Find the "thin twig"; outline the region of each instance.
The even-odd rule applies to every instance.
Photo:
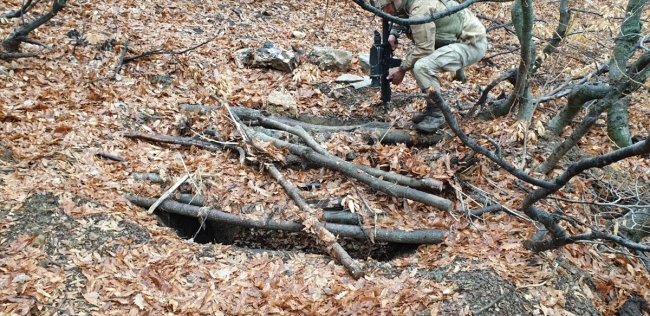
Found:
[[[101,158],[104,158],[115,161],[120,162],[125,162],[126,160],[122,158],[115,156],[107,154],[102,153],[98,153],[95,155]]]
[[[501,158],[502,156],[501,148],[499,144],[493,139],[487,135],[483,134],[480,135],[487,140],[494,146],[496,151],[495,153],[498,158]]]
[[[123,49],[117,66],[115,71],[115,75],[114,78],[117,78],[120,72],[123,65],[125,56],[127,51],[128,44],[128,40],[125,40]]]
[[[152,214],[158,206],[174,192],[181,185],[191,176],[187,173],[169,189],[148,209],[147,214]]]
[[[148,56],[163,54],[175,55],[182,54],[200,47],[210,42],[222,34],[218,34],[208,40],[201,43],[195,46],[179,51],[169,51],[160,49],[146,52],[139,55],[134,56],[126,58],[123,59],[123,63],[128,63],[137,59],[140,58]]]
[[[482,308],[478,310],[473,312],[474,315],[481,313],[490,308],[501,300],[508,294],[511,292],[508,290],[506,290],[503,294],[498,297],[487,305]]]

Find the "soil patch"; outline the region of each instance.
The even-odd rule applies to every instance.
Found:
[[[135,223],[110,215],[99,214],[78,219],[74,219],[63,212],[56,197],[50,193],[37,193],[28,198],[20,208],[13,212],[0,208],[0,236],[3,246],[0,250],[0,269],[12,275],[15,281],[17,272],[11,273],[13,267],[7,267],[7,259],[15,255],[13,247],[3,247],[17,241],[27,240],[31,242],[31,246],[44,252],[44,256],[37,256],[37,266],[53,273],[63,273],[65,277],[65,300],[61,306],[46,306],[48,313],[57,312],[62,314],[81,315],[88,311],[95,310],[96,306],[90,304],[83,296],[88,281],[83,272],[74,262],[73,254],[94,253],[104,257],[113,256],[119,247],[129,248],[149,241],[150,237],[148,232]],[[87,199],[79,199],[78,204],[97,203]],[[43,314],[45,310],[32,310],[31,315]],[[28,299],[19,296],[13,299]],[[0,304],[4,300],[0,298]]]

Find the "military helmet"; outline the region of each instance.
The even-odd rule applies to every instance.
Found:
[[[381,10],[381,9],[393,1],[391,0],[370,0],[370,4],[375,7]]]

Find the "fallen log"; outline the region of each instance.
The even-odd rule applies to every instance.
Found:
[[[254,228],[270,230],[279,230],[296,232],[303,231],[305,226],[296,222],[281,220],[279,221],[263,219],[254,219],[244,218],[237,215],[220,211],[213,208],[204,208],[185,204],[173,201],[167,200],[158,205],[158,209],[167,212],[198,218],[206,218],[213,221],[250,228]],[[325,227],[331,232],[340,237],[347,237],[361,239],[365,239],[370,234],[374,234],[375,241],[415,244],[434,244],[441,243],[447,231],[432,229],[424,229],[411,231],[407,231],[383,229],[363,229],[359,226],[326,223]],[[126,194],[125,198],[135,205],[146,208],[150,207],[158,199],[141,197],[136,195]]]
[[[361,219],[358,214],[349,212],[351,211],[341,210],[337,211],[331,210],[323,210],[323,218],[325,222],[329,223],[333,223],[351,225],[357,225],[360,223]]]
[[[358,225],[360,221],[359,215],[355,213],[351,213],[348,209],[344,209],[341,203],[342,198],[337,198],[333,199],[306,200],[305,203],[309,204],[313,208],[318,208],[323,209],[323,218],[325,222],[332,223],[352,225]],[[180,194],[178,201],[184,204],[188,204],[201,207],[206,206],[202,196],[195,196],[192,194]]]
[[[371,144],[379,143],[384,144],[404,144],[408,146],[416,146],[423,147],[432,146],[449,137],[445,134],[419,133],[414,130],[406,129],[396,129],[388,122],[380,122],[374,121],[359,125],[342,125],[338,126],[320,125],[304,122],[284,117],[272,117],[276,121],[292,126],[299,126],[307,131],[318,134],[314,137],[323,141],[328,140],[337,132],[357,132],[362,134],[366,143]],[[230,107],[231,112],[243,121],[256,121],[260,117],[271,117],[269,112],[242,107]],[[180,106],[185,111],[204,113],[208,111],[222,110],[222,107],[184,104]]]

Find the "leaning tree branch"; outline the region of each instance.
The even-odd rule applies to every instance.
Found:
[[[464,144],[478,153],[487,157],[513,175],[521,180],[543,188],[552,188],[554,183],[534,178],[516,168],[497,156],[492,152],[470,139],[462,130],[451,112],[451,110],[442,97],[439,92],[436,91],[430,88],[429,95],[434,102],[436,106],[440,109],[453,132],[459,137]]]
[[[159,205],[158,210],[162,210],[167,212],[199,218],[206,218],[213,221],[250,228],[254,228],[270,230],[279,230],[297,232],[303,231],[306,227],[299,223],[284,220],[276,221],[272,219],[253,219],[229,213],[223,212],[213,208],[198,207],[168,200]],[[358,239],[365,239],[367,234],[375,233],[375,240],[378,241],[398,243],[421,244],[435,244],[443,241],[446,231],[431,229],[425,229],[409,231],[404,231],[393,229],[363,229],[359,226],[327,223],[326,228],[332,233],[341,237],[348,237]],[[141,197],[136,195],[126,194],[125,198],[135,205],[145,208],[149,207],[158,199]]]
[[[61,10],[66,7],[66,0],[54,0],[51,12],[49,12],[30,23],[28,23],[16,30],[4,41],[2,43],[3,48],[8,52],[11,53],[17,52],[20,45],[29,34],[31,32],[51,19]]]
[[[213,37],[195,46],[179,51],[170,51],[161,49],[150,51],[134,56],[123,59],[123,63],[128,63],[137,59],[144,57],[163,54],[176,55],[183,54],[187,52],[198,48],[210,42],[222,34],[218,34]]]
[[[351,0],[363,9],[389,21],[403,25],[414,25],[428,23],[453,14],[467,8],[475,3],[486,2],[510,2],[514,0],[471,0],[463,2],[458,5],[439,12],[433,13],[428,16],[417,18],[412,18],[408,19],[400,18],[385,13],[379,9],[374,7],[365,1],[363,0]]]
[[[317,220],[314,216],[315,211],[305,202],[296,190],[284,177],[274,165],[269,163],[266,167],[271,174],[285,190],[287,194],[294,200],[299,208],[306,214],[308,214],[307,222],[310,222],[308,226],[312,226],[309,230],[321,241],[325,243],[327,251],[330,255],[336,259],[345,267],[352,277],[358,279],[364,275],[363,269],[349,255],[341,246],[337,241],[337,238],[327,229],[323,223]]]

